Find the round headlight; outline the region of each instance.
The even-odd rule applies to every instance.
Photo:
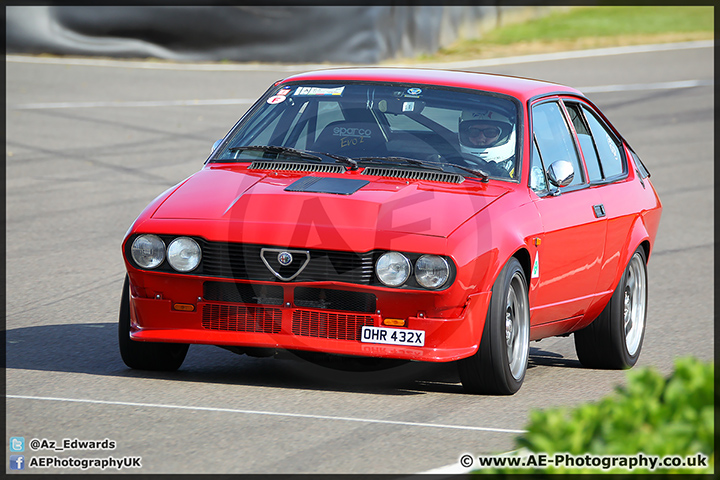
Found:
[[[376,264],[376,273],[378,278],[384,285],[392,287],[400,286],[409,278],[411,271],[411,263],[405,256],[397,252],[389,252],[382,255],[378,260]]]
[[[178,237],[171,242],[167,250],[168,261],[173,268],[180,272],[188,272],[193,270],[199,265],[201,258],[201,250],[196,241],[188,237]]]
[[[131,249],[131,255],[136,264],[143,268],[152,269],[162,264],[165,258],[165,244],[157,235],[145,234],[137,237],[133,242]]]
[[[440,256],[432,255],[423,255],[416,260],[415,269],[415,277],[418,283],[423,287],[433,289],[438,288],[445,284],[449,277],[450,273],[450,269],[446,260]]]

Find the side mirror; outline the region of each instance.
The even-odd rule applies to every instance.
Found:
[[[220,140],[215,141],[212,147],[211,152],[211,153],[215,151],[220,144],[222,143],[223,139],[218,139]]]
[[[553,163],[547,168],[547,175],[551,184],[557,187],[564,187],[570,185],[574,178],[574,170],[572,165],[569,161],[561,160]]]

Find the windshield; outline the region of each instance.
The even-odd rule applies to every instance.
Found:
[[[294,153],[292,161],[312,161],[335,162],[341,160],[362,166],[371,163],[397,164],[401,160],[418,168],[432,164],[476,170],[495,178],[512,179],[517,177],[516,160],[518,111],[515,103],[508,98],[481,92],[476,93],[421,85],[416,86],[349,83],[331,84],[300,84],[280,86],[240,124],[231,133],[227,142],[212,155],[210,162],[249,161],[279,158]]]

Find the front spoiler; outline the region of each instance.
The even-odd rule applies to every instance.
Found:
[[[438,362],[454,361],[473,355],[477,350],[484,325],[491,292],[485,292],[470,296],[460,316],[452,318],[407,317],[407,328],[426,331],[424,347],[367,343],[356,340],[343,340],[312,337],[292,334],[291,322],[295,311],[328,313],[322,310],[300,309],[293,307],[278,307],[283,312],[280,333],[265,333],[210,330],[202,327],[201,303],[195,312],[174,312],[171,300],[131,297],[131,338],[136,341],[218,345],[223,346],[256,347],[321,352],[334,354]],[[373,326],[384,326],[382,315],[371,314]],[[348,312],[332,312],[344,315]]]

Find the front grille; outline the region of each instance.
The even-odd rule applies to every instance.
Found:
[[[306,308],[372,313],[376,311],[376,296],[370,293],[354,292],[327,289],[299,287],[294,290],[294,302],[296,306]]]
[[[224,282],[205,282],[203,288],[203,298],[207,301],[216,301],[233,303],[252,304],[275,305],[282,305],[284,292],[281,286],[249,284],[232,283]]]
[[[372,317],[368,315],[359,315],[301,310],[297,310],[293,313],[292,322],[292,331],[294,335],[309,337],[343,340],[360,340],[361,326],[372,326],[373,322]]]
[[[202,275],[270,282],[280,282],[267,267],[261,259],[261,250],[265,246],[255,245],[200,241],[203,253],[202,270]],[[319,250],[309,250],[310,259],[305,269],[292,281],[335,281],[360,284],[370,284],[373,279],[373,252],[360,253],[350,252]]]
[[[279,333],[281,329],[282,314],[281,309],[276,308],[233,305],[205,304],[203,307],[202,326],[207,329],[213,330],[260,333]]]

